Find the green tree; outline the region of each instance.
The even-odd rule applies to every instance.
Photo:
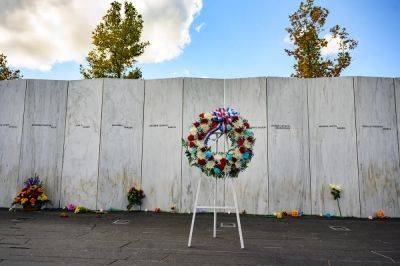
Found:
[[[6,80],[19,79],[23,77],[20,73],[20,70],[13,70],[7,66],[7,57],[3,54],[0,53],[0,80]]]
[[[293,56],[296,62],[294,66],[295,73],[291,76],[304,78],[325,77],[338,77],[344,69],[350,65],[351,61],[350,51],[357,46],[358,42],[350,38],[345,29],[337,25],[329,29],[331,35],[334,40],[338,41],[339,45],[339,51],[334,57],[322,56],[321,52],[322,48],[327,47],[328,42],[325,38],[320,36],[324,31],[324,27],[329,11],[325,8],[314,5],[314,0],[306,0],[306,2],[301,2],[299,9],[290,16],[289,15],[291,26],[285,29],[289,34],[290,39],[294,45],[293,50],[285,49],[285,51],[289,56]]]
[[[142,16],[138,13],[133,4],[125,1],[123,15],[122,12],[122,5],[116,1],[114,1],[100,23],[92,34],[92,39],[94,47],[89,53],[86,58],[88,65],[87,67],[80,65],[80,71],[84,78],[88,79],[95,78],[122,78],[137,79],[142,77],[142,71],[138,68],[132,68],[136,62],[135,58],[143,54],[145,48],[150,42],[141,42],[140,39],[143,28],[143,23]]]

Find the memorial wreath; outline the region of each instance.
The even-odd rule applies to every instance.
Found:
[[[253,149],[255,141],[254,135],[247,120],[241,117],[240,114],[233,109],[229,108],[219,108],[211,113],[200,113],[197,119],[190,128],[190,132],[187,138],[182,140],[183,147],[185,148],[185,153],[189,160],[190,165],[200,168],[202,172],[208,176],[212,176],[216,178],[237,177],[240,172],[247,168],[248,164],[253,156]],[[214,134],[216,141],[222,136],[226,135],[226,140],[230,140],[231,146],[226,148],[226,152],[213,152],[207,143]]]

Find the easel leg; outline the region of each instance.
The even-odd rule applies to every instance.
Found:
[[[217,190],[217,179],[215,179],[214,197],[214,220],[213,233],[213,237],[216,238],[216,234],[217,218],[217,211],[215,207],[216,207]]]
[[[244,248],[244,244],[243,240],[242,231],[241,225],[239,212],[237,198],[236,192],[234,188],[232,180],[229,178],[228,178],[229,180],[233,195],[235,207],[237,222],[239,235],[241,248],[243,249]]]
[[[196,193],[194,205],[193,212],[192,220],[191,224],[190,235],[189,233],[188,247],[191,247],[191,244],[193,231],[195,219],[197,208],[198,199],[200,190],[201,183],[202,177],[200,177],[199,180],[197,188],[197,192]]]

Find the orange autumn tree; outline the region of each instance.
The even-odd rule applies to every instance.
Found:
[[[350,38],[345,28],[336,25],[329,30],[330,34],[330,40],[338,43],[338,53],[334,56],[323,56],[322,49],[327,47],[329,41],[321,36],[324,32],[324,27],[329,11],[325,8],[314,5],[314,0],[308,0],[305,2],[301,2],[299,9],[290,16],[289,15],[291,26],[285,29],[289,33],[289,37],[294,46],[292,50],[284,49],[289,56],[293,56],[295,60],[293,77],[309,78],[322,77],[338,77],[344,69],[350,65],[351,59],[350,51],[357,46],[358,42]]]

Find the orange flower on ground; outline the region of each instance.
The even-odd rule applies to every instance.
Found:
[[[378,210],[376,213],[376,217],[381,219],[382,218],[386,217],[385,216],[385,214],[383,210]]]
[[[292,210],[291,215],[291,216],[296,218],[299,217],[299,212],[296,210]]]

